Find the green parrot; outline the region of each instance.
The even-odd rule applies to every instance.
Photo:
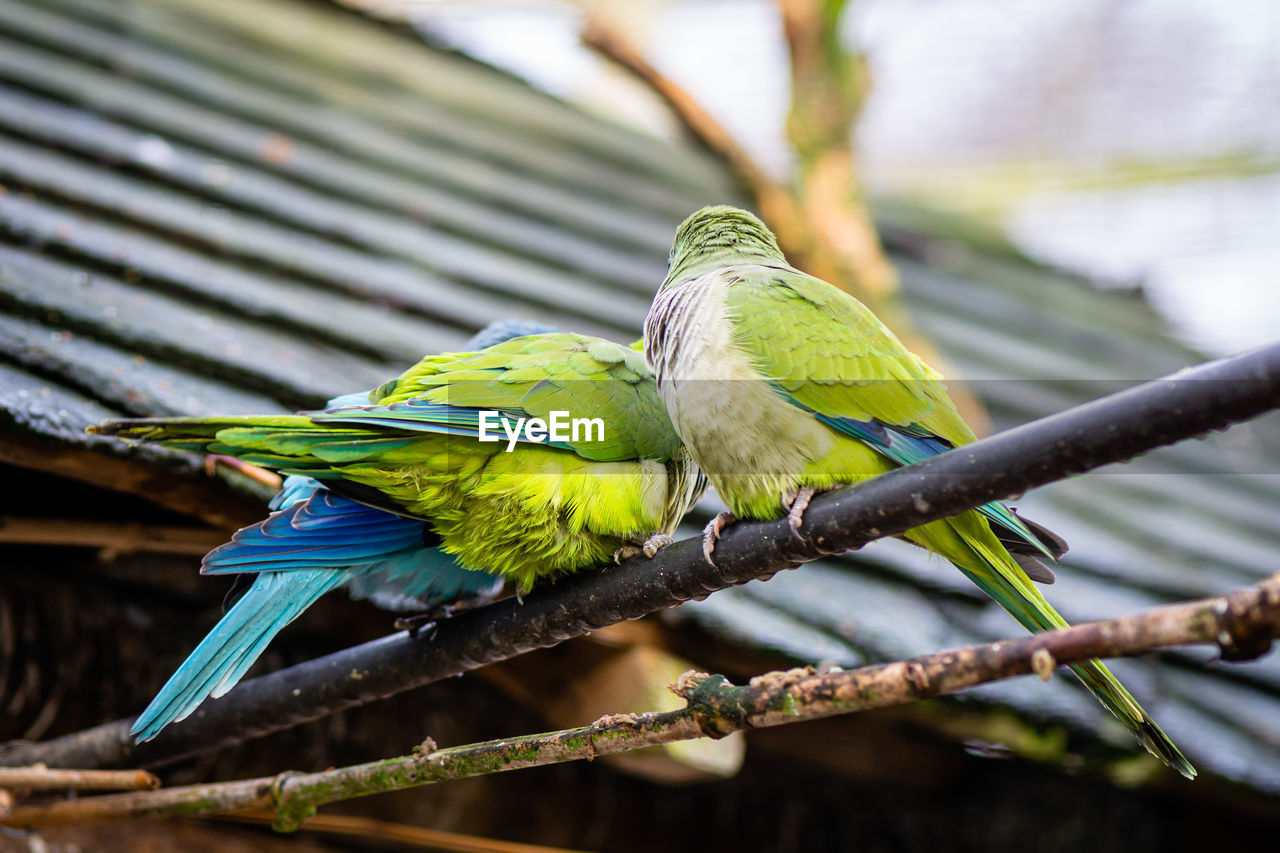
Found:
[[[139,419],[106,422],[90,431],[200,452],[227,455],[284,474],[314,478],[333,494],[395,514],[428,520],[443,552],[455,556],[461,568],[503,575],[527,592],[540,576],[572,571],[634,554],[638,545],[650,556],[671,540],[670,533],[700,495],[706,483],[672,428],[643,357],[637,350],[602,339],[564,332],[518,337],[479,351],[432,355],[369,394],[369,403],[290,415]]]
[[[652,557],[706,485],[669,423],[641,354],[604,340],[554,332],[523,320],[493,323],[473,340],[475,351],[429,356],[398,378],[371,392],[335,397],[324,411],[287,416],[148,419],[106,422],[90,431],[233,456],[289,474],[266,519],[240,531],[202,559],[202,574],[236,574],[232,605],[133,723],[132,731],[142,742],[194,712],[207,698],[222,696],[240,680],[279,631],[330,590],[340,587],[389,609],[428,611],[428,616],[492,599],[510,577],[523,592],[542,574],[571,571],[640,551]]]
[[[770,230],[754,215],[731,206],[702,208],[682,223],[676,232],[667,275],[646,318],[644,348],[675,430],[732,512],[719,515],[704,531],[704,553],[710,562],[722,528],[737,518],[772,520],[786,514],[794,530],[814,493],[859,482],[974,440],[936,372],[908,350],[865,306],[848,294],[789,265]],[[1053,582],[1053,574],[1035,556],[1056,560],[1066,549],[1062,540],[998,502],[908,530],[902,537],[948,560],[1031,632],[1068,626],[1031,581]],[[1188,778],[1196,775],[1193,766],[1101,662],[1092,661],[1071,667],[1084,684],[1152,754]]]

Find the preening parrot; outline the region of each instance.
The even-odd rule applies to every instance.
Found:
[[[277,633],[327,591],[344,585],[352,595],[400,609],[423,609],[496,595],[507,578],[526,592],[541,575],[575,571],[639,549],[653,556],[706,485],[669,423],[641,353],[606,340],[566,333],[523,334],[527,329],[503,327],[482,332],[482,350],[429,356],[400,376],[369,393],[336,398],[326,410],[289,415],[114,420],[90,430],[200,452],[224,454],[289,475],[268,519],[242,530],[204,558],[202,573],[256,573],[255,580],[168,681],[131,728],[140,743],[193,712],[207,696],[221,696],[237,683]],[[554,412],[566,412],[568,419],[599,419],[601,428],[563,429],[560,436],[525,428],[513,439],[507,434],[520,418],[551,419]]]
[[[935,371],[914,355],[858,299],[789,265],[770,230],[753,214],[722,205],[695,212],[676,231],[667,275],[646,317],[644,349],[675,430],[732,512],[716,518],[704,533],[704,552],[711,561],[717,535],[735,517],[765,521],[787,515],[794,529],[814,492],[853,484],[975,440]],[[1054,576],[1036,557],[1054,560],[1066,549],[1062,540],[997,502],[907,531],[903,538],[946,558],[1030,632],[1067,626],[1031,581],[1051,582]],[[1071,667],[1083,683],[1155,756],[1190,779],[1196,770],[1101,661]]]

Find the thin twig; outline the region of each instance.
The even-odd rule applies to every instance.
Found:
[[[114,553],[144,551],[177,554],[202,555],[226,541],[227,533],[196,527],[189,527],[123,524],[71,519],[44,519],[5,517],[0,519],[0,543],[13,543],[104,548]]]
[[[785,521],[739,524],[728,527],[716,547],[716,566],[706,564],[697,537],[665,548],[653,559],[633,558],[607,570],[581,573],[526,596],[522,604],[510,598],[439,622],[434,637],[394,635],[242,683],[223,698],[205,703],[189,719],[169,727],[150,743],[134,745],[125,719],[40,744],[13,743],[0,752],[0,765],[45,763],[51,766],[150,766],[260,736],[578,636],[789,568],[887,536],[1110,463],[1125,461],[1151,449],[1243,421],[1280,406],[1280,343],[1251,353],[1193,368],[994,435],[920,463],[891,471],[856,487],[823,494],[813,500],[797,532]]]
[[[239,472],[249,479],[274,491],[279,490],[284,480],[280,475],[234,457],[218,454],[210,454],[205,457],[205,471],[210,476],[215,476],[217,467],[221,466]]]
[[[42,806],[19,806],[13,808],[2,825],[26,829],[127,817],[174,817],[206,815],[248,808],[270,807],[275,803],[272,787],[281,777],[266,777],[257,779],[177,787],[142,793],[130,793],[73,799]]]
[[[883,248],[869,210],[852,143],[852,133],[871,83],[864,56],[845,47],[840,36],[840,20],[846,4],[841,0],[778,0],[791,65],[792,95],[786,130],[796,156],[795,194],[808,226],[815,231],[808,271],[845,288],[868,303],[896,331],[907,326],[895,299],[898,277]],[[885,311],[891,310],[895,316],[886,319]]]
[[[134,816],[200,815],[272,804],[277,813],[276,829],[294,831],[322,804],[444,781],[608,755],[701,736],[722,737],[738,731],[783,725],[896,705],[958,691],[984,683],[1099,658],[1139,655],[1161,647],[1203,643],[1215,643],[1229,660],[1251,658],[1266,653],[1280,632],[1280,573],[1256,585],[1226,595],[1155,609],[1147,612],[984,645],[966,647],[848,671],[816,672],[810,668],[768,673],[736,687],[721,675],[686,672],[672,689],[688,703],[683,710],[606,716],[590,726],[440,749],[430,739],[412,755],[314,773],[283,772],[275,777],[76,800],[47,806],[15,808],[4,823],[21,828]]]
[[[653,67],[627,38],[598,13],[588,18],[581,34],[582,42],[632,73],[666,101],[690,133],[726,164],[751,196],[758,211],[770,223],[787,255],[800,259],[808,250],[810,239],[800,209],[792,195],[766,172],[728,130],[682,87]]]
[[[29,767],[0,768],[0,788],[41,790],[48,789],[79,790],[152,790],[160,787],[160,780],[153,774],[140,770],[111,771],[50,769],[40,764]]]
[[[326,815],[310,817],[303,828],[308,831],[412,844],[437,850],[459,853],[581,853],[575,850],[494,839],[348,815]],[[276,813],[263,809],[254,809],[219,815],[218,819],[262,825],[273,825],[277,819]]]

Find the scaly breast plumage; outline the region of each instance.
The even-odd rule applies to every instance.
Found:
[[[696,461],[723,495],[727,490],[720,487],[732,478],[734,491],[766,492],[773,498],[794,487],[809,463],[830,451],[832,439],[830,431],[809,414],[785,401],[758,372],[747,355],[734,343],[732,321],[723,299],[732,278],[714,273],[677,286],[664,296],[662,332],[653,342],[655,371],[659,379],[659,390],[676,429]]]

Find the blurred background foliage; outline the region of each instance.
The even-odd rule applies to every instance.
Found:
[[[1269,342],[1280,322],[1280,290],[1272,272],[1280,262],[1280,14],[1280,5],[1260,0],[1133,0],[854,0],[840,24],[845,47],[865,53],[873,83],[855,132],[863,181],[874,194],[880,220],[928,221],[936,230],[941,213],[957,217],[952,226],[971,236],[976,229],[1044,262],[1079,271],[1105,286],[1141,288],[1185,341],[1222,354]],[[504,67],[561,96],[657,135],[676,135],[680,128],[647,88],[579,44],[578,33],[589,14],[605,14],[662,71],[700,100],[775,177],[786,177],[794,164],[784,128],[790,97],[789,69],[778,4],[764,0],[350,0],[387,14],[403,15],[429,36]]]

